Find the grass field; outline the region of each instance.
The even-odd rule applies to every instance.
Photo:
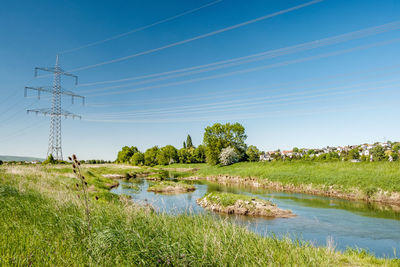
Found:
[[[353,188],[368,189],[372,187],[379,188],[392,192],[400,192],[400,163],[396,162],[369,162],[365,163],[337,162],[306,162],[297,162],[243,162],[223,167],[204,164],[199,164],[193,165],[199,169],[195,174],[201,177],[221,175],[238,176],[245,178],[250,177],[264,178],[273,181],[298,185],[303,184],[308,184],[340,186],[347,188]],[[170,165],[169,168],[184,168],[182,164]]]
[[[311,245],[286,239],[265,238],[250,232],[244,228],[208,216],[186,215],[174,216],[163,214],[157,214],[148,209],[136,205],[125,198],[120,198],[112,194],[106,189],[109,179],[101,177],[98,173],[109,173],[109,169],[90,168],[85,170],[91,192],[91,219],[92,229],[89,234],[81,201],[77,196],[76,181],[67,167],[52,167],[2,166],[0,172],[0,266],[80,266],[177,265],[208,266],[244,265],[251,266],[269,265],[278,266],[287,265],[304,266],[396,266],[400,264],[399,260],[378,259],[366,253],[350,250],[343,253],[335,252],[330,248],[316,248]],[[99,200],[95,201],[94,196],[99,196]]]

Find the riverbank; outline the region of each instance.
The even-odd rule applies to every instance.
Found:
[[[173,216],[155,213],[148,209],[139,206],[123,197],[118,197],[105,188],[110,178],[105,178],[93,168],[83,167],[89,187],[93,188],[90,194],[91,233],[87,231],[84,208],[78,195],[71,169],[38,166],[34,167],[0,167],[0,260],[0,265],[35,265],[72,266],[87,265],[91,266],[152,265],[258,265],[335,266],[347,265],[366,266],[398,266],[399,260],[378,259],[366,253],[349,250],[343,253],[334,251],[332,247],[315,247],[310,244],[287,239],[265,238],[250,232],[244,228],[204,215],[185,215]],[[103,173],[114,173],[105,169]]]
[[[300,162],[245,162],[223,167],[206,165],[195,165],[196,171],[190,179],[205,179],[223,183],[228,183],[245,184],[250,186],[267,188],[272,190],[301,193],[333,197],[351,200],[360,200],[385,204],[400,206],[400,164],[397,162],[372,162],[362,163],[340,162]],[[168,168],[183,168],[182,164],[168,166]]]

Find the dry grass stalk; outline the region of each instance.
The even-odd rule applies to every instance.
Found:
[[[68,160],[72,161],[72,165],[73,171],[76,176],[79,181],[80,179],[81,184],[80,187],[78,183],[76,184],[77,188],[80,188],[83,201],[84,201],[85,210],[87,221],[89,234],[91,230],[90,213],[90,211],[88,189],[88,185],[86,181],[85,182],[85,178],[82,174],[80,166],[81,164],[77,159],[76,155],[74,154],[73,153],[72,158],[70,156]]]

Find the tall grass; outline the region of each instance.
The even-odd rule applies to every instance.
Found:
[[[157,214],[147,209],[140,207],[125,199],[118,199],[104,196],[112,193],[106,193],[97,201],[92,201],[91,217],[92,231],[88,232],[82,203],[78,200],[73,187],[74,181],[68,174],[47,173],[42,167],[26,170],[22,167],[17,171],[0,167],[0,266],[12,265],[55,266],[118,266],[141,265],[149,266],[158,265],[223,266],[263,266],[267,265],[280,266],[329,266],[350,265],[355,266],[376,265],[397,266],[399,261],[375,258],[369,254],[352,251],[341,253],[325,248],[316,248],[311,245],[287,239],[265,238],[250,232],[244,228],[204,215],[186,215],[174,216],[163,214]],[[89,188],[96,184],[88,177]]]

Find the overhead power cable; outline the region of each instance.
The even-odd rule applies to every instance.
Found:
[[[86,106],[95,108],[98,107],[100,108],[118,106],[131,106],[162,103],[173,103],[190,100],[205,100],[219,98],[225,98],[228,93],[231,96],[238,96],[245,92],[261,89],[275,88],[275,90],[288,89],[290,87],[279,87],[276,89],[278,86],[296,84],[307,82],[315,83],[316,82],[320,82],[313,85],[314,86],[320,84],[324,81],[330,80],[329,84],[348,79],[347,77],[357,77],[368,78],[382,75],[380,74],[371,76],[371,73],[390,70],[399,69],[400,64],[393,64],[382,67],[369,68],[367,69],[348,72],[337,74],[333,74],[316,77],[283,82],[273,83],[267,86],[261,86],[245,88],[233,89],[215,92],[207,93],[184,95],[169,97],[153,98],[150,100],[144,100],[116,102],[98,103],[87,103]],[[384,72],[384,74],[391,74],[398,73],[398,71],[393,72]],[[231,95],[234,93],[239,93],[241,94]]]
[[[357,39],[372,35],[400,29],[400,21],[397,21],[360,30],[334,36],[300,44],[266,51],[259,53],[211,63],[163,72],[139,76],[130,77],[122,79],[85,83],[78,85],[82,87],[110,83],[115,83],[128,81],[145,79],[160,76],[200,69],[207,68],[201,72],[206,71],[213,70],[224,67],[228,67],[263,59],[280,56],[311,49]],[[208,68],[206,67],[225,64],[215,68]],[[256,58],[251,61],[243,61],[241,60],[251,59]],[[225,65],[228,63],[232,63],[235,65]],[[172,76],[171,79],[178,76]],[[242,61],[238,63],[235,61]],[[193,72],[189,73],[193,75]]]
[[[11,133],[5,136],[1,137],[0,138],[0,142],[4,142],[12,139],[21,135],[22,133],[22,135],[29,130],[38,128],[40,127],[48,121],[44,120],[39,122],[35,121],[31,124],[21,129]],[[36,104],[40,100],[37,100],[33,103],[32,103],[25,108],[28,108]],[[9,117],[6,121],[13,118],[14,116],[18,114],[18,113],[19,112],[15,113],[13,117]],[[73,104],[71,104],[67,107],[69,107]]]
[[[13,90],[11,93],[0,102],[0,106],[3,106],[4,108],[3,104],[9,104],[10,102],[8,101],[17,95],[21,93],[21,92],[17,90]],[[8,112],[17,107],[19,106],[17,105],[20,101],[21,100],[16,100],[18,101],[13,102],[9,105],[7,105],[7,108],[3,109],[5,110],[0,112],[0,116],[7,114]],[[29,83],[34,79],[30,79],[26,82]]]
[[[390,23],[386,24],[335,36],[304,43],[292,46],[266,51],[259,53],[246,56],[197,66],[165,72],[141,76],[137,76],[128,78],[101,82],[87,83],[82,86],[87,86],[108,83],[112,83],[133,80],[137,80],[160,76],[169,75],[170,76],[161,77],[153,79],[148,79],[143,81],[132,83],[106,87],[93,89],[84,91],[84,93],[102,91],[110,89],[143,84],[174,78],[211,71],[223,68],[236,66],[248,63],[281,56],[294,53],[339,43],[365,37],[372,35],[394,30],[400,29],[400,21]],[[168,74],[178,73],[174,75],[170,75]]]
[[[21,110],[19,109],[17,105],[14,105],[18,108],[17,109],[15,112],[8,116],[4,119],[0,121],[1,124],[5,124],[6,122],[10,121],[16,117],[16,116],[20,114]],[[39,100],[35,100],[35,101],[26,107],[26,108],[30,108],[31,107],[37,103],[39,102]]]
[[[293,11],[324,1],[325,0],[314,0],[309,2],[289,8],[273,13],[254,19],[250,20],[234,25],[214,31],[194,37],[173,43],[163,46],[145,51],[137,53],[122,57],[117,58],[99,63],[81,67],[76,68],[68,71],[74,72],[88,69],[122,61],[132,58],[144,55],[149,54],[169,48],[173,47],[187,43],[197,40],[202,39],[222,33],[228,31],[235,29],[257,22],[264,20],[284,14]]]
[[[47,121],[42,121],[38,122],[34,121],[33,123],[29,125],[11,133],[5,136],[0,138],[0,142],[1,142],[5,143],[14,138],[22,135],[29,131],[30,135],[32,133],[32,129],[36,129],[42,126]]]
[[[195,82],[213,79],[226,77],[234,75],[248,73],[272,68],[276,67],[280,67],[312,60],[324,58],[339,55],[346,53],[368,49],[374,47],[395,43],[400,41],[400,38],[397,38],[389,40],[375,43],[336,51],[322,54],[314,56],[306,57],[293,60],[285,61],[271,64],[255,67],[234,71],[213,75],[197,78],[190,79],[176,82],[172,82],[164,84],[136,88],[118,91],[108,92],[97,94],[93,94],[89,96],[96,96],[113,95],[131,92],[135,92],[148,90],[152,89],[185,84]],[[120,87],[129,87],[129,84]]]
[[[177,118],[162,118],[158,117],[150,119],[149,118],[123,119],[97,119],[87,118],[82,120],[92,122],[111,123],[176,123],[202,121],[229,120],[233,119],[236,120],[248,119],[257,118],[264,118],[271,114],[283,115],[285,110],[278,110],[274,112],[269,111],[265,112],[258,110],[256,112],[235,114],[227,117],[221,112],[216,112],[210,116],[206,117],[193,117],[193,116]],[[324,112],[324,108],[319,108],[316,112],[306,113],[302,113],[297,110],[293,110],[289,116],[295,116],[316,114],[320,114]],[[338,106],[337,106],[331,111],[336,113],[339,112],[346,111]],[[298,104],[315,103],[315,101],[305,101],[299,102],[297,101],[292,103],[294,104]],[[279,106],[287,106],[292,104],[288,103],[276,105],[268,105],[268,107]],[[352,102],[350,106],[354,107],[354,111],[360,112],[361,108],[356,108]],[[363,90],[359,90],[359,92],[364,92],[369,90],[367,89]],[[350,98],[352,97],[348,95],[344,95],[344,97]],[[363,103],[360,107],[366,107]],[[372,106],[367,106],[369,109]],[[307,110],[311,110],[308,107]],[[386,89],[384,88],[378,88],[381,89]],[[321,100],[317,100],[318,102]]]
[[[178,18],[195,12],[205,8],[216,4],[223,1],[224,0],[217,0],[204,5],[184,12],[165,19],[160,20],[156,22],[140,27],[114,36],[98,41],[94,42],[75,48],[59,52],[59,54],[63,54],[77,51],[86,48],[100,44],[113,40],[141,31],[155,26],[164,23]]]
[[[9,100],[14,97],[19,93],[21,92],[16,91],[12,91],[10,94],[3,99],[2,100],[0,103],[2,105],[8,102],[8,100]],[[8,110],[8,108],[7,108],[4,110]]]
[[[101,114],[102,116],[110,118],[117,118],[121,116],[159,116],[169,114],[186,114],[195,111],[204,111],[224,109],[231,109],[240,106],[253,106],[257,104],[264,104],[274,102],[278,100],[285,101],[290,100],[297,96],[308,97],[324,96],[325,95],[334,93],[338,91],[342,91],[342,93],[351,92],[349,89],[360,87],[365,88],[366,85],[371,85],[371,82],[364,82],[347,86],[331,87],[309,91],[300,91],[277,95],[244,99],[226,101],[187,106],[166,108],[148,110],[117,112],[105,114]],[[393,79],[389,80],[384,80],[376,82],[377,85],[396,82],[392,86],[398,86],[399,79]],[[374,90],[388,87],[386,86],[378,86]],[[315,95],[315,93],[320,93],[319,95]]]

